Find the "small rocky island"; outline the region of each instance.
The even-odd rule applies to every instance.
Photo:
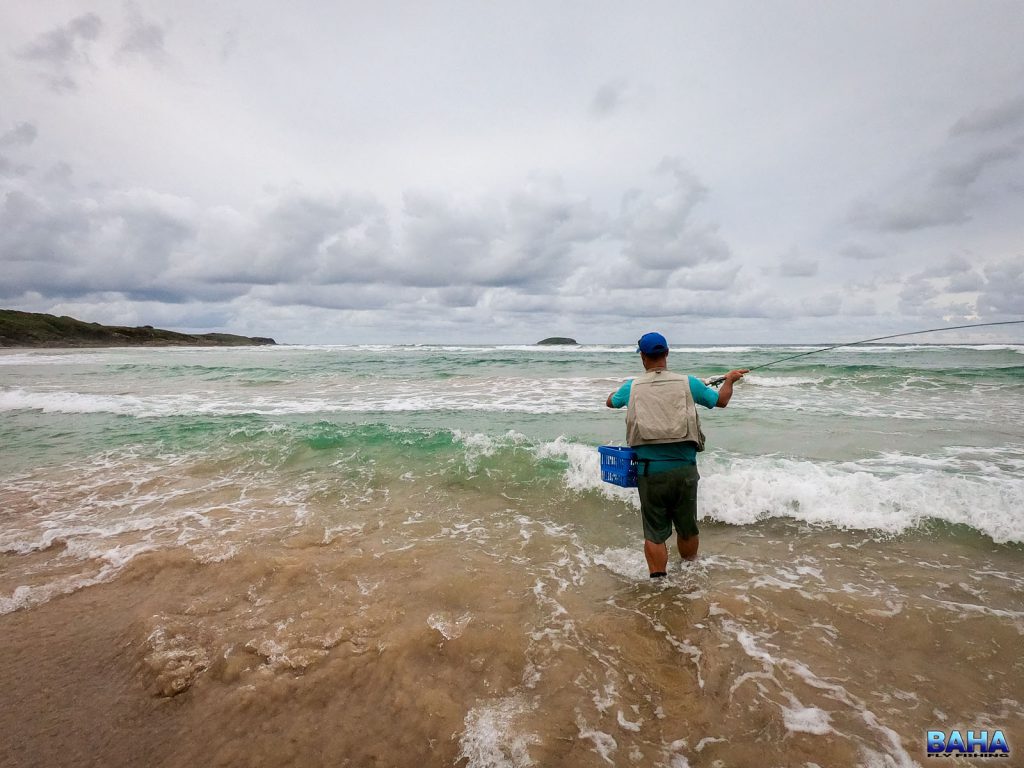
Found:
[[[124,346],[234,346],[275,345],[274,339],[263,337],[249,337],[224,333],[187,334],[145,326],[135,327],[108,326],[81,321],[70,317],[10,310],[0,310],[0,347],[101,347]]]
[[[577,345],[577,341],[574,339],[566,337],[549,337],[537,342],[537,345]]]

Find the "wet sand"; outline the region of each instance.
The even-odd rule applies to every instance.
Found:
[[[1024,743],[1024,669],[1019,652],[1024,634],[1024,601],[1016,551],[969,538],[937,552],[928,538],[883,541],[780,523],[749,527],[705,526],[705,554],[696,566],[675,563],[667,583],[648,584],[640,552],[581,540],[572,529],[494,509],[482,517],[464,512],[443,523],[391,509],[384,524],[328,536],[316,526],[280,541],[254,545],[221,562],[201,562],[183,548],[138,555],[114,580],[0,617],[6,652],[0,658],[5,766],[241,766],[568,765],[910,765],[924,762],[925,728],[1002,726],[1012,747]]]

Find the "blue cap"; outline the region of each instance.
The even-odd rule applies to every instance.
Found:
[[[664,336],[656,332],[652,332],[643,335],[637,342],[638,346],[637,352],[643,353],[648,356],[658,356],[669,351],[669,346]]]

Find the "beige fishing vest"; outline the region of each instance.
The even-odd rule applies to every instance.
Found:
[[[690,389],[689,378],[663,369],[656,369],[636,378],[632,382],[626,416],[627,444],[631,446],[671,443],[689,441],[696,443],[698,452],[704,450],[705,437],[701,430],[699,419]]]

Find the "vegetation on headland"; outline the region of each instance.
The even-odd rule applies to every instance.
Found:
[[[81,321],[70,317],[0,309],[0,347],[96,347],[119,346],[233,346],[272,345],[276,343],[273,338],[251,337],[221,333],[187,334],[145,326],[135,327],[109,326]]]
[[[538,345],[576,345],[577,341],[574,339],[566,337],[549,337],[537,342]]]

